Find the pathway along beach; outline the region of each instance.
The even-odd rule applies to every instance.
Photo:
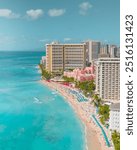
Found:
[[[81,120],[84,123],[86,131],[85,130],[86,138],[86,148],[84,149],[91,150],[112,150],[112,147],[107,147],[102,135],[100,134],[102,134],[100,130],[94,123],[91,119],[91,114],[92,114],[94,110],[93,109],[89,109],[89,106],[92,105],[88,103],[90,102],[83,102],[81,103],[77,101],[75,97],[71,94],[68,93],[68,89],[69,87],[60,84],[55,82],[48,82],[45,80],[41,80],[40,82],[45,85],[52,89],[53,89],[59,92],[72,107],[77,115]]]

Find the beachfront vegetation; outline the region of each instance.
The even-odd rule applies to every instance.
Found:
[[[91,104],[93,104],[97,109],[102,103],[102,101],[98,94],[94,94],[92,97],[92,99]]]
[[[39,66],[41,70],[42,78],[43,76],[46,80],[50,80],[52,77],[52,73],[47,71],[46,68],[45,70],[42,64],[39,64]]]
[[[112,142],[113,140],[115,150],[120,150],[120,133],[119,133],[116,131],[115,130],[112,134]]]
[[[75,69],[70,68],[67,70],[72,71]]]
[[[57,75],[61,76],[62,74],[63,76],[64,71],[61,69],[59,69],[59,72],[58,70]],[[55,75],[56,75],[56,74],[55,73]]]
[[[51,73],[46,70],[44,70],[42,74],[42,76],[46,78],[48,80],[50,80],[52,77],[52,73]]]
[[[74,82],[74,78],[72,77],[68,78],[70,77],[63,76],[63,78],[66,82],[70,82],[73,83]]]
[[[102,100],[99,96],[98,94],[94,94],[92,97],[91,105],[92,103],[94,106],[94,108],[95,106],[98,111],[98,113],[100,117],[100,122],[104,125],[106,125],[107,120],[108,122],[110,110],[109,105],[107,105],[105,104],[104,106]]]
[[[95,89],[95,85],[94,80],[88,81],[84,81],[82,82],[74,80],[74,78],[73,77],[69,77],[63,76],[63,79],[67,82],[71,83],[75,83],[75,87],[81,90],[85,96],[90,96],[90,98],[93,94]]]
[[[84,92],[82,93],[86,96],[92,96],[93,93],[95,89],[95,85],[94,80],[90,80],[92,81],[88,81],[78,82],[78,80],[75,84],[77,89],[78,88]]]
[[[108,122],[109,116],[110,109],[109,106],[105,104],[106,105],[100,105],[99,108],[99,112],[98,112],[100,116],[100,121],[104,126],[107,120]]]

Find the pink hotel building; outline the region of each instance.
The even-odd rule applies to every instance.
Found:
[[[69,77],[69,78],[72,77],[76,80],[79,81],[86,81],[93,80],[95,78],[94,71],[94,67],[92,66],[88,67],[83,68],[85,69],[81,69],[77,68],[72,71],[64,71],[64,76]]]

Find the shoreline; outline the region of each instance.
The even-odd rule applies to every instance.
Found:
[[[81,121],[84,126],[85,145],[85,150],[110,150],[111,148],[106,146],[103,137],[100,137],[101,135],[100,129],[96,126],[96,124],[92,121],[90,117],[94,110],[92,108],[88,113],[89,103],[87,102],[81,102],[81,103],[77,101],[75,97],[71,94],[70,94],[66,91],[71,88],[69,87],[64,86],[66,85],[62,85],[58,83],[53,82],[49,82],[43,79],[39,82],[46,86],[53,90],[54,90],[58,91],[60,95],[64,97],[65,101],[70,105],[71,105],[72,109],[73,109],[77,116]]]
[[[64,100],[66,101],[73,110],[76,116],[76,118],[77,116],[79,120],[82,124],[82,128],[84,129],[84,137],[83,138],[85,139],[85,150],[91,150],[88,148],[87,139],[88,138],[84,138],[87,137],[87,128],[84,122],[78,114],[74,107],[68,100],[65,96],[64,97],[58,90],[59,93],[58,94],[62,96],[63,96]]]

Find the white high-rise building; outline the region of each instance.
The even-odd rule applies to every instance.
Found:
[[[96,72],[95,70],[96,76],[96,91],[99,95],[104,101],[108,101],[110,102],[117,103],[120,99],[120,59],[118,58],[100,58],[93,64],[95,64]]]
[[[113,131],[115,130],[119,132],[120,130],[120,103],[114,103],[116,104],[111,104],[110,107],[110,114],[109,118],[110,116],[109,121],[109,129]]]
[[[111,58],[119,57],[119,51],[120,49],[115,45],[109,45],[108,48],[108,52]]]
[[[86,61],[91,63],[92,61],[98,59],[98,55],[100,50],[100,45],[101,43],[97,41],[94,41],[90,40],[86,42]]]
[[[106,58],[110,57],[108,50],[109,49],[109,45],[107,44],[101,44],[100,51],[98,57],[99,58]]]
[[[108,57],[113,58],[119,58],[120,56],[120,48],[115,45],[103,44],[101,44],[100,51],[98,57],[99,58],[107,58],[105,57],[110,58]]]
[[[120,58],[120,47],[117,47],[116,57]]]

